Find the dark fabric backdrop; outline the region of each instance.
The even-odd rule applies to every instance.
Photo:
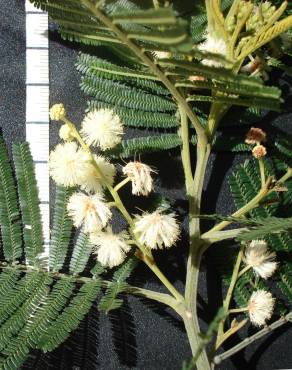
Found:
[[[147,370],[180,370],[183,361],[191,356],[183,326],[174,313],[162,306],[132,297],[126,297],[123,308],[108,315],[99,314],[94,306],[88,316],[68,341],[53,353],[44,355],[37,352],[32,355],[22,368],[27,370],[36,369],[83,369],[124,370],[128,369]],[[0,49],[1,81],[0,126],[9,146],[12,141],[24,140],[25,135],[25,20],[23,0],[0,0]],[[64,102],[71,119],[75,122],[80,122],[84,113],[86,100],[79,88],[79,76],[74,67],[78,47],[60,41],[53,31],[50,35],[50,103]],[[292,368],[292,353],[291,349],[292,329],[287,325],[250,346],[244,351],[220,365],[217,369],[260,370]],[[243,161],[245,156],[237,155],[221,154],[218,158],[212,157],[208,169],[204,195],[205,212],[218,212],[226,214],[234,210],[226,178],[234,165]],[[184,226],[186,225],[185,214],[187,204],[184,197],[183,175],[177,151],[144,157],[144,161],[156,167],[160,171],[156,185],[156,192],[161,193],[172,201]],[[199,309],[203,329],[216,312],[216,303],[221,297],[221,283],[212,259],[212,252],[203,261],[199,290]],[[186,251],[183,246],[187,240],[183,229],[182,239],[178,246],[168,253],[160,252],[157,256],[158,264],[181,291],[184,284]],[[133,283],[142,285],[147,288],[164,291],[146,267],[140,266],[133,277]],[[289,130],[288,124],[292,117],[291,113],[276,116],[272,114],[270,124]],[[58,142],[58,124],[52,123],[50,131],[50,143],[52,147]],[[136,198],[134,202],[129,201],[129,207],[147,205],[147,201]],[[122,221],[116,216],[115,227],[119,229],[123,227]],[[137,130],[129,130],[129,136],[137,135]],[[287,96],[290,101],[290,92],[286,89]],[[226,349],[233,343],[229,341]]]

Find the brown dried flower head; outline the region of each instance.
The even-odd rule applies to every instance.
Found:
[[[253,127],[247,133],[245,142],[248,144],[259,144],[266,141],[266,134],[262,129]]]
[[[267,152],[266,148],[262,145],[257,145],[253,148],[252,152],[253,156],[257,159],[259,159],[263,157],[267,154]]]

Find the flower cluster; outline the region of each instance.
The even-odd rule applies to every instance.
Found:
[[[155,172],[149,166],[140,162],[134,161],[136,162],[130,162],[125,166],[123,168],[123,173],[131,180],[132,184],[132,193],[136,195],[148,195],[153,189],[153,181],[151,176],[151,172]]]
[[[275,303],[275,299],[273,298],[271,293],[264,290],[258,290],[253,292],[249,300],[248,305],[248,310],[249,316],[251,321],[254,325],[259,327],[265,325],[266,321],[270,319],[272,315]]]
[[[274,273],[277,267],[277,262],[275,261],[276,255],[274,252],[269,252],[267,244],[264,240],[254,240],[246,246],[243,260],[246,265],[254,270],[255,274],[264,279],[271,277]],[[263,326],[267,320],[271,318],[273,311],[275,300],[270,292],[263,290],[258,290],[253,292],[249,300],[248,307],[247,307],[251,323],[256,326]]]
[[[252,127],[247,133],[245,142],[250,145],[255,145],[252,150],[252,152],[253,156],[257,159],[263,158],[267,153],[265,146],[261,144],[266,141],[266,133],[261,129]]]
[[[96,110],[87,114],[82,123],[81,134],[88,145],[99,146],[101,150],[105,150],[110,149],[114,147],[121,142],[123,133],[124,135],[123,125],[120,120],[119,116],[109,109],[99,109],[101,110]]]
[[[151,249],[162,249],[164,245],[164,247],[168,248],[174,245],[177,240],[179,236],[179,226],[173,213],[169,214],[163,214],[162,209],[158,209],[152,213],[146,213],[142,216],[136,216],[134,231],[134,233],[138,235],[138,239],[140,243],[144,244]]]
[[[68,215],[72,218],[74,226],[88,233],[97,259],[101,264],[112,268],[122,263],[130,250],[129,237],[128,233],[124,231],[118,234],[114,233],[109,225],[112,215],[111,206],[116,203],[107,203],[104,191],[107,187],[112,193],[116,191],[113,187],[116,174],[116,167],[103,156],[91,153],[89,146],[96,147],[103,151],[112,148],[120,143],[124,132],[123,125],[118,115],[108,109],[101,109],[88,113],[83,120],[80,133],[66,117],[66,112],[63,104],[57,104],[50,109],[51,119],[64,121],[59,132],[59,136],[64,142],[57,145],[50,155],[49,167],[51,176],[58,185],[66,187],[80,187],[77,191],[72,194],[67,205]],[[151,249],[164,247],[168,248],[174,244],[179,234],[179,227],[173,214],[166,215],[159,209],[152,214],[146,213],[136,217],[133,228],[138,242]],[[133,194],[147,196],[153,189],[152,173],[156,172],[146,164],[136,161],[131,161],[121,169],[126,178],[121,184],[131,181]]]
[[[249,243],[245,249],[245,254],[243,260],[245,264],[254,269],[255,273],[264,279],[271,277],[274,273],[277,267],[277,262],[275,262],[276,255],[275,252],[269,252],[267,244],[264,240],[254,240],[250,243]]]

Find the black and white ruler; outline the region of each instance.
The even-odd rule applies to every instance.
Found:
[[[45,255],[49,257],[50,222],[49,205],[49,173],[48,169],[49,147],[49,53],[48,30],[48,14],[36,8],[27,0],[26,1],[26,140],[29,142],[35,166],[36,175],[40,199],[40,205],[43,227],[43,231],[45,247]]]

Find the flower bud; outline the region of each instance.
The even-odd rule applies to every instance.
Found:
[[[252,152],[253,156],[257,159],[263,158],[267,153],[266,148],[262,145],[257,145],[253,148]]]
[[[62,140],[67,141],[72,141],[74,138],[73,134],[72,136],[72,131],[69,125],[65,124],[61,126],[59,132],[59,136]]]
[[[50,112],[50,119],[52,120],[59,121],[63,118],[65,117],[66,113],[64,106],[61,102],[60,104],[56,104],[51,107]]]

